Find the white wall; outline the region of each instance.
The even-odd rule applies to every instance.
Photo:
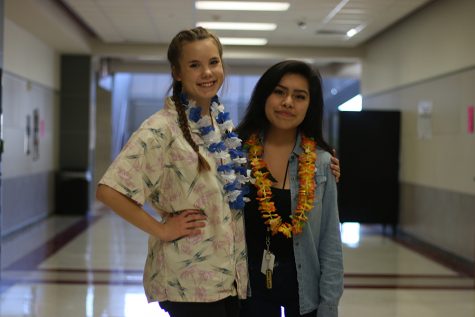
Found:
[[[472,269],[475,258],[475,175],[475,133],[467,133],[467,106],[475,104],[475,22],[475,0],[436,0],[368,43],[362,71],[363,109],[401,110],[401,128],[400,178],[401,188],[399,227],[404,232],[437,248],[468,261]],[[432,113],[428,121],[431,132],[430,138],[421,138],[418,133],[418,127],[422,120],[418,113],[418,104],[426,101],[432,104]]]
[[[59,54],[35,37],[6,18],[5,23],[5,46],[4,63],[5,73],[3,89],[3,106],[5,151],[2,158],[2,170],[4,178],[15,177],[55,170],[57,166],[58,126],[58,116],[59,112],[58,103],[59,75]],[[36,108],[39,113],[39,159],[33,159],[32,155],[26,155],[24,149],[26,129],[26,118],[28,114],[31,119],[31,126],[33,130],[33,112]]]
[[[4,73],[4,79],[2,101],[3,105],[5,150],[2,157],[2,178],[8,178],[19,177],[56,170],[58,166],[58,117],[59,111],[57,93],[49,89],[25,79],[9,73]],[[39,114],[37,138],[38,142],[38,155],[35,157],[34,136],[34,127],[33,116],[35,110]],[[30,120],[30,137],[27,136],[27,116]],[[25,142],[29,143],[30,154],[25,153],[26,147]]]
[[[47,216],[54,208],[54,178],[55,172],[58,168],[59,106],[59,53],[26,30],[5,18],[4,31],[4,69],[2,91],[4,151],[1,164],[2,176],[2,227],[0,231],[2,235],[10,233]],[[38,113],[37,153],[35,153],[34,120],[34,112]],[[30,136],[27,135],[27,117],[30,117]],[[30,152],[26,152],[25,141],[29,144]]]
[[[361,87],[363,92],[365,108],[398,109],[402,111],[401,159],[401,181],[460,193],[475,194],[475,134],[467,134],[467,106],[475,104],[473,75],[469,70],[475,66],[475,20],[472,15],[475,11],[475,0],[438,0],[378,37],[368,43],[366,57],[363,62]],[[418,138],[418,105],[420,101],[430,101],[433,107],[431,124],[432,136],[429,140]],[[461,74],[454,77],[448,75]]]
[[[59,90],[59,69],[60,58],[59,53],[26,30],[22,28],[7,18],[4,19],[4,69],[8,72],[12,73],[55,90]]]
[[[475,29],[475,0],[436,0],[420,11],[409,17],[397,25],[373,39],[366,46],[366,51],[363,61],[363,67],[361,83],[361,87],[363,95],[370,95],[433,77],[469,67],[475,65],[475,37],[473,33]]]

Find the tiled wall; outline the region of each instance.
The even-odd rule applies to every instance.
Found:
[[[58,94],[51,89],[7,72],[3,79],[3,114],[5,149],[2,158],[1,168],[2,172],[2,235],[8,234],[14,230],[45,217],[49,213],[53,211],[54,205],[54,177],[58,164],[57,154],[58,148]],[[38,116],[35,124],[35,112]],[[29,120],[29,133],[27,129]]]
[[[467,106],[475,104],[475,94],[473,83],[475,83],[475,67],[411,85],[406,86],[365,98],[364,105],[365,109],[398,109],[402,112],[400,171],[401,191],[400,214],[400,229],[418,239],[431,244],[436,247],[475,263],[475,134],[467,132]],[[420,101],[429,101],[432,105],[432,113],[429,119],[421,117],[418,112]],[[422,137],[418,132],[418,127],[422,120],[428,120],[431,132],[430,137]]]
[[[401,186],[401,229],[406,233],[430,244],[464,259],[475,262],[475,195],[472,195],[412,184],[404,183]]]
[[[55,171],[51,171],[3,179],[2,182],[2,211],[3,215],[2,224],[2,237],[44,218],[54,210],[54,187]]]
[[[363,97],[363,109],[401,110],[401,134],[400,177],[401,187],[400,228],[417,239],[473,262],[475,257],[475,134],[468,132],[468,107],[475,105],[475,43],[473,33],[475,21],[472,17],[475,9],[475,0],[438,0],[429,2],[423,9],[412,14],[365,43],[366,53],[363,60],[361,86]],[[432,110],[424,114],[419,112],[424,108]]]

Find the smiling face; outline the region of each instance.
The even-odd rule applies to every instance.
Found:
[[[195,100],[197,104],[207,110],[210,103],[211,98],[215,96],[223,83],[224,77],[224,71],[217,44],[211,37],[206,39],[185,43],[182,48],[182,53],[179,60],[180,68],[174,70],[175,79],[182,82],[183,90],[189,98]]]
[[[268,97],[265,104],[265,114],[270,123],[270,129],[279,130],[285,130],[294,132],[303,121],[310,103],[310,98],[308,82],[304,77],[298,74],[287,74],[282,77],[280,81]]]

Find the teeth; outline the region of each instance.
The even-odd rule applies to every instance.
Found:
[[[215,83],[213,82],[210,82],[206,83],[201,83],[200,86],[210,87]]]

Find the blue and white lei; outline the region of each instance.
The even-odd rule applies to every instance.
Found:
[[[218,174],[223,186],[225,193],[225,199],[229,204],[230,208],[239,211],[243,209],[245,203],[249,199],[245,197],[248,193],[248,184],[250,172],[247,168],[247,160],[246,155],[242,150],[242,142],[236,133],[232,132],[234,127],[229,112],[224,112],[224,108],[216,95],[211,101],[210,112],[216,122],[220,132],[215,131],[210,116],[202,116],[200,107],[192,100],[188,100],[185,94],[180,94],[182,104],[186,106],[186,112],[189,120],[195,124],[199,130],[202,138],[208,150],[214,158],[216,162]]]

